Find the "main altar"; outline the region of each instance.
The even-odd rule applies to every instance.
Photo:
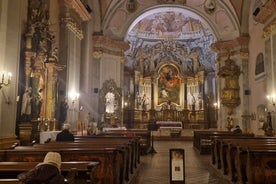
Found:
[[[129,80],[130,85],[124,92],[124,122],[127,127],[146,129],[149,123],[164,122],[181,122],[181,127],[184,129],[216,128],[217,114],[217,110],[215,104],[217,100],[215,77],[215,73],[213,69],[205,66],[203,61],[201,61],[202,55],[200,48],[189,50],[188,44],[184,46],[177,42],[170,40],[165,40],[151,47],[140,47],[137,51],[136,56],[133,60],[133,65],[129,67],[132,72],[125,72],[124,78]],[[211,51],[206,51],[206,54],[212,58],[213,54]],[[134,72],[134,77],[130,75]]]

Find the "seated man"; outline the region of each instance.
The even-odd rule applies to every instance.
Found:
[[[63,130],[59,133],[57,134],[56,139],[57,143],[59,141],[74,141],[74,139],[75,139],[73,134],[69,131],[70,127],[70,124],[66,124],[66,122],[63,126]]]

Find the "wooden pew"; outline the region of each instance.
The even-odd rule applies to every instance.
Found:
[[[216,159],[215,159],[217,164],[217,168],[220,169],[222,168],[223,174],[227,175],[229,171],[232,179],[233,181],[236,179],[233,179],[235,175],[236,171],[235,164],[236,146],[244,141],[246,144],[251,142],[249,141],[252,140],[257,140],[252,142],[255,142],[260,141],[263,139],[263,141],[267,141],[267,139],[266,138],[256,138],[244,137],[233,137],[231,138],[225,138],[217,139],[216,142],[216,146],[215,155]]]
[[[266,183],[273,184],[271,183],[276,183],[276,149],[274,146],[272,149],[268,148],[269,149],[257,149],[249,148],[247,151],[248,157],[247,159],[246,176],[248,180],[247,182],[250,184],[255,184],[259,183],[260,184]]]
[[[224,174],[228,175],[229,179],[234,182],[246,182],[247,178],[245,174],[247,166],[246,167],[247,153],[246,151],[248,147],[260,147],[263,149],[268,149],[275,146],[276,144],[276,138],[270,137],[260,137],[248,138],[245,137],[241,138],[224,138],[218,139],[220,144],[221,145],[216,147],[220,148],[220,154],[217,155],[221,157],[221,166],[223,173]],[[219,166],[218,169],[220,169]]]
[[[140,138],[139,136],[129,137],[124,136],[120,135],[102,135],[100,136],[76,136],[75,138],[75,142],[82,142],[89,141],[93,141],[93,140],[97,142],[101,140],[107,141],[108,142],[112,145],[114,140],[116,139],[131,140],[131,141],[133,144],[131,144],[135,147],[132,149],[136,150],[133,152],[134,162],[134,167],[136,168],[140,162],[140,157],[141,153],[140,148]]]
[[[140,146],[139,145],[137,137],[133,137],[111,136],[103,136],[105,137],[99,136],[76,136],[76,141],[74,142],[50,142],[46,144],[36,144],[35,143],[34,148],[46,149],[54,149],[59,148],[57,149],[78,148],[102,148],[109,147],[109,148],[113,147],[121,150],[123,155],[123,164],[121,164],[120,169],[120,175],[121,181],[124,179],[128,181],[130,176],[134,171],[133,166],[137,167],[137,162],[134,162],[133,157],[134,159],[133,152],[133,147],[136,145]],[[135,155],[139,156],[136,151]],[[129,149],[129,145],[131,145],[130,147]],[[127,148],[127,150],[123,149]],[[128,163],[127,165],[124,163]],[[32,149],[31,146],[30,149]]]
[[[62,162],[61,165],[61,172],[65,179],[65,183],[95,183],[94,178],[94,171],[95,167],[100,163],[98,162]],[[6,183],[18,182],[17,177],[17,175],[23,172],[28,171],[34,168],[39,162],[0,162],[0,183],[3,183],[8,182]]]
[[[216,136],[235,136],[239,135],[250,136],[254,136],[254,134],[238,134],[233,132],[225,131],[211,131],[205,130],[207,131],[194,131],[194,140],[193,145],[195,149],[199,151],[200,154],[209,154],[211,153],[212,145],[211,141],[212,143],[211,137]]]
[[[132,144],[131,139],[131,138],[128,139],[114,139],[110,141],[112,142],[106,142],[106,140],[102,139],[89,139],[85,141],[79,142],[50,142],[46,144],[36,144],[33,146],[34,148],[47,149],[60,148],[64,149],[71,148],[98,148],[113,147],[122,150],[123,158],[123,162],[124,162],[121,167],[122,173],[121,171],[122,176],[120,176],[128,181],[131,173],[132,175],[134,171],[134,161],[135,163],[133,151],[134,152],[135,151]]]
[[[0,150],[0,162],[42,162],[47,152],[51,151],[60,152],[63,162],[78,161],[95,161],[100,163],[95,169],[95,179],[97,183],[109,183],[120,184],[124,182],[120,176],[122,162],[122,156],[121,151],[115,148],[91,148],[87,149],[83,148],[79,149],[78,148],[58,149],[59,148],[49,150],[49,149],[25,148],[17,148],[13,150]]]
[[[217,166],[216,167],[219,169],[221,169],[221,166],[225,163],[224,161],[226,160],[222,160],[221,153],[222,155],[225,151],[225,150],[221,148],[226,145],[222,145],[223,141],[223,140],[232,139],[250,139],[254,137],[254,134],[241,134],[225,135],[223,134],[221,135],[212,136],[210,137],[211,141],[211,154],[212,164]]]
[[[246,147],[242,147],[238,146],[237,151],[237,153],[235,159],[235,165],[237,173],[237,182],[244,183],[260,183],[258,184],[266,183],[270,183],[272,182],[265,182],[271,180],[275,181],[273,182],[272,183],[276,183],[276,179],[275,166],[269,167],[271,168],[267,167],[266,166],[268,162],[272,162],[276,160],[276,146],[275,141],[273,144],[269,143],[262,145],[250,145]],[[249,162],[253,162],[254,163],[249,163]]]
[[[130,146],[134,148],[131,149],[133,150],[131,156],[131,168],[137,168],[139,163],[140,163],[140,145],[139,143],[140,137],[135,137],[137,136],[131,137],[127,137],[120,135],[104,135],[102,136],[79,136],[75,138],[75,142],[81,142],[92,141],[97,142],[101,141],[108,142],[112,145],[110,146],[114,145],[114,140],[122,140],[120,141],[126,140],[130,140],[131,142]],[[130,171],[133,172],[133,170]]]
[[[149,149],[150,149],[151,145],[151,132],[149,130],[133,129],[129,129],[127,130],[121,130],[107,131],[103,133],[103,135],[118,136],[126,136],[131,135],[131,133],[138,137],[140,137],[139,142],[140,152],[142,155],[146,154]]]

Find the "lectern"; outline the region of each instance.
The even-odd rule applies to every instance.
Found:
[[[148,126],[148,130],[151,131],[151,147],[149,148],[148,153],[155,154],[153,153],[157,153],[157,152],[154,148],[154,140],[153,131],[157,131],[158,127],[157,127],[156,123],[150,123]]]

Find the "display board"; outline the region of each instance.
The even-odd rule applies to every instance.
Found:
[[[170,149],[170,184],[184,184],[185,182],[185,154],[184,149]]]

